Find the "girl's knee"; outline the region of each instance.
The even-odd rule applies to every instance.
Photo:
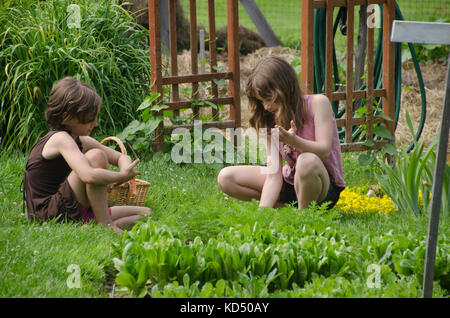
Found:
[[[91,149],[85,153],[85,155],[88,159],[91,166],[98,168],[104,168],[104,169],[108,168],[108,159],[106,153],[99,149]]]
[[[314,174],[319,174],[323,165],[323,164],[318,156],[312,153],[303,153],[298,157],[296,165],[296,175],[297,175],[301,178],[308,177]]]
[[[232,181],[233,179],[233,175],[231,169],[228,169],[231,167],[226,167],[221,170],[218,175],[217,180],[219,186],[222,191],[227,188]]]

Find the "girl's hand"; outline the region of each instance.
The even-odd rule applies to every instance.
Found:
[[[120,172],[123,174],[124,178],[123,182],[127,181],[131,179],[140,174],[141,173],[135,170],[134,171],[135,166],[139,163],[139,159],[137,159],[131,163],[123,168]]]
[[[118,183],[114,183],[112,184],[108,184],[107,187],[107,191],[108,193],[112,191],[112,190],[116,185]]]
[[[276,126],[274,127],[279,129],[279,141],[285,143],[283,144],[287,144],[292,145],[295,138],[296,138],[296,134],[297,130],[294,120],[291,120],[290,125],[290,129],[286,131],[284,128],[278,125],[274,125]]]
[[[110,228],[119,235],[122,235],[123,234],[123,230],[122,230],[115,225],[113,224],[114,225],[110,225]]]

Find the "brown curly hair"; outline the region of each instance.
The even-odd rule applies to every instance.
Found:
[[[81,123],[87,123],[93,121],[97,116],[102,103],[102,99],[94,89],[83,81],[70,77],[65,77],[58,81],[51,90],[46,112],[46,119],[51,128],[64,129],[66,122],[74,118],[78,118]]]

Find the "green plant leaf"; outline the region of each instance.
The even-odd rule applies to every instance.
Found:
[[[117,271],[121,271],[124,265],[124,261],[123,261],[120,259],[116,257],[113,258],[114,267]]]
[[[414,131],[411,118],[409,114],[408,110],[405,110],[405,119],[408,127],[413,137],[414,143],[415,145],[417,142],[417,141],[415,137]]]
[[[144,100],[137,109],[137,111],[141,111],[151,106],[152,106],[152,104],[156,99],[160,97],[160,93],[156,92],[154,92],[149,96],[144,99]]]
[[[145,130],[145,133],[147,136],[151,134],[151,132],[153,132],[163,120],[163,118],[161,117],[151,117],[153,118],[149,118],[149,119],[143,126],[143,130]]]
[[[362,167],[371,165],[371,164],[374,160],[374,156],[370,153],[364,153],[360,155],[359,155],[358,159],[359,163]]]
[[[367,140],[365,141],[364,141],[363,145],[370,147],[373,147],[375,144],[373,140]]]
[[[161,104],[157,104],[150,107],[150,109],[151,111],[158,112],[165,109],[169,108],[169,106],[167,105]]]
[[[389,154],[393,155],[397,155],[398,153],[395,147],[390,143],[386,143],[383,147],[382,149],[383,149]]]
[[[214,109],[218,109],[218,106],[215,104],[209,101],[205,101],[205,105],[206,104],[210,106]]]
[[[392,134],[390,133],[388,129],[383,126],[376,126],[373,131],[375,135],[379,136],[380,137],[392,140],[393,138]]]
[[[134,290],[136,287],[136,281],[134,277],[130,274],[125,272],[121,273],[120,273],[116,276],[115,281],[117,284],[128,287],[129,289]]]
[[[386,115],[382,113],[379,113],[374,116],[377,117],[384,119],[388,121],[393,121],[393,119]]]

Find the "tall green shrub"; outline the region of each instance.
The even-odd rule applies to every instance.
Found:
[[[7,150],[14,148],[28,150],[48,129],[44,114],[49,93],[54,83],[65,76],[72,76],[80,79],[93,86],[102,97],[104,101],[100,117],[98,134],[112,134],[123,129],[127,123],[136,118],[135,110],[150,92],[150,64],[148,50],[148,31],[134,23],[130,15],[114,1],[108,0],[93,1],[85,0],[70,1],[66,0],[52,0],[48,1],[13,1],[9,7],[0,7],[0,124],[1,148]]]

